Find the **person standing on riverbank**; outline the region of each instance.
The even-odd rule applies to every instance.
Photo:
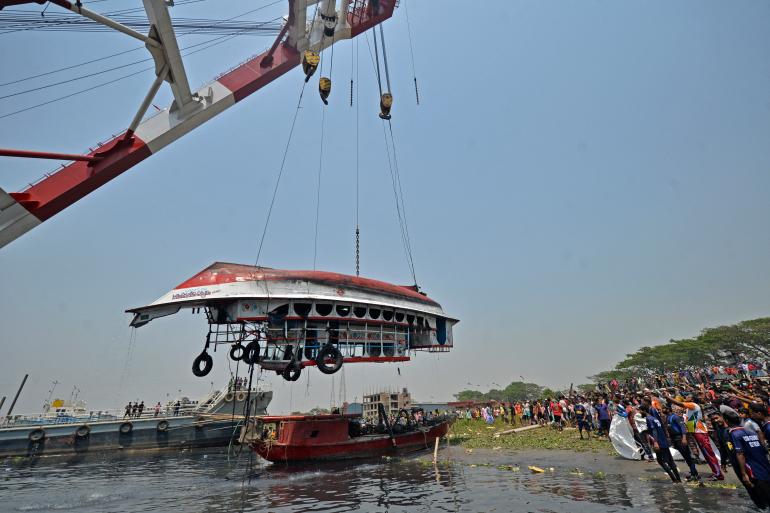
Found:
[[[682,456],[690,471],[686,478],[687,481],[699,481],[700,477],[690,450],[688,445],[686,427],[680,415],[676,413],[667,405],[662,405],[663,412],[666,417],[669,436],[673,446]]]
[[[643,404],[639,409],[645,417],[647,428],[645,434],[648,442],[652,447],[656,455],[656,459],[659,464],[674,483],[680,483],[681,479],[680,475],[672,457],[669,446],[661,421],[651,413],[649,405]]]
[[[731,413],[725,413],[723,417],[729,429],[729,435],[728,448],[734,461],[735,470],[755,504],[761,509],[767,509],[770,505],[770,465],[767,451],[760,441],[758,434],[748,431],[740,425],[741,421],[740,417]]]
[[[703,422],[703,417],[701,407],[697,403],[695,398],[690,395],[690,401],[678,401],[665,392],[664,395],[668,402],[686,409],[685,417],[688,435],[692,435],[706,460],[713,474],[708,478],[713,481],[723,481],[724,477],[715,454],[712,448],[707,428]]]
[[[591,428],[589,423],[587,419],[587,410],[586,405],[582,403],[582,398],[579,397],[577,403],[574,407],[574,413],[581,440],[583,439],[583,430],[585,430],[588,439],[590,440],[590,434]]]
[[[598,436],[605,436],[609,439],[609,433],[611,422],[611,417],[609,412],[609,408],[604,398],[601,398],[595,406],[596,413],[598,425],[599,425]]]

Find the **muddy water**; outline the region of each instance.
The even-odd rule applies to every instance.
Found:
[[[173,511],[179,513],[253,511],[307,511],[330,512],[362,511],[565,512],[653,511],[671,512],[688,511],[753,511],[743,489],[701,488],[670,484],[657,466],[632,462],[599,455],[549,451],[508,454],[497,451],[475,451],[470,454],[459,448],[442,449],[438,466],[434,466],[426,455],[364,463],[293,468],[255,463],[245,452],[238,458],[220,450],[169,455],[93,456],[77,460],[54,458],[35,461],[0,461],[0,512],[50,511],[111,512]],[[546,469],[545,474],[530,474],[526,465],[537,465]]]

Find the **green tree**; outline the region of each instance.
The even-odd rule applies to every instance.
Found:
[[[482,392],[474,390],[463,390],[453,395],[459,401],[481,401],[485,399],[484,395]]]
[[[589,378],[595,382],[606,382],[614,378],[623,381],[632,376],[647,376],[673,370],[699,368],[715,365],[732,365],[747,360],[770,358],[770,318],[758,318],[731,325],[704,329],[697,337],[678,340],[671,340],[667,343],[655,346],[645,346],[628,355],[611,370],[603,372]]]

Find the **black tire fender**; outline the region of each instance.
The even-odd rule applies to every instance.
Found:
[[[133,426],[132,422],[123,422],[119,427],[119,433],[122,435],[127,435],[133,432]]]
[[[44,440],[46,436],[45,430],[41,428],[37,428],[30,432],[28,436],[29,441],[35,443],[40,442]]]
[[[197,377],[203,377],[209,374],[213,367],[213,359],[204,349],[195,359],[193,362],[192,369],[193,374]]]
[[[76,429],[74,433],[76,438],[86,438],[90,435],[91,429],[90,425],[85,424],[80,426]]]
[[[246,353],[244,346],[239,342],[238,342],[232,346],[229,353],[230,358],[234,361],[238,361],[243,360]]]
[[[167,432],[169,428],[169,422],[166,420],[162,420],[160,421],[159,421],[156,427],[157,431],[161,433]]]
[[[260,346],[258,340],[254,340],[250,342],[245,346],[244,353],[242,357],[242,361],[248,365],[252,365],[258,363],[259,358]]]
[[[317,364],[319,371],[325,374],[333,374],[340,370],[343,364],[343,356],[339,349],[327,343],[319,352],[315,360]],[[325,362],[329,359],[333,359],[333,363],[330,365]]]
[[[285,380],[294,382],[298,380],[301,374],[302,369],[302,365],[297,361],[292,362],[283,370],[282,375]]]

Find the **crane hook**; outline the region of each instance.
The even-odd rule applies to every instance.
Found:
[[[319,90],[320,96],[325,105],[328,105],[328,98],[330,94],[332,85],[331,79],[327,77],[321,77],[319,80]]]
[[[385,120],[390,120],[391,116],[390,114],[393,101],[393,96],[388,92],[382,94],[380,103],[380,107],[381,111],[379,117]]]
[[[309,50],[305,50],[303,54],[302,65],[303,71],[306,75],[305,82],[308,82],[310,78],[315,72],[320,62],[320,55],[317,53]]]

